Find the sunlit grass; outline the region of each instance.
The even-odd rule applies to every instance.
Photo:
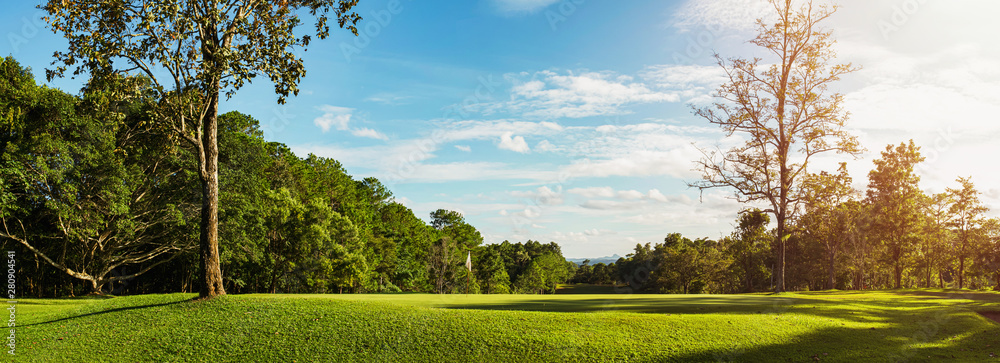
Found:
[[[1000,325],[974,313],[979,310],[1000,310],[1000,295],[992,293],[962,293],[943,291],[910,290],[895,292],[836,292],[736,295],[643,295],[615,294],[531,295],[232,295],[205,302],[190,302],[191,294],[133,296],[102,300],[22,300],[19,304],[18,361],[428,361],[728,361],[933,361],[944,360],[978,362],[991,360],[990,353],[1000,352]]]

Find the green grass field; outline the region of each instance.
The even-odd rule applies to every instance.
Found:
[[[275,361],[282,362],[420,361],[425,362],[563,361],[638,362],[686,361],[806,362],[815,361],[864,362],[927,361],[1000,361],[1000,324],[985,318],[976,311],[1000,311],[1000,294],[933,290],[886,292],[825,292],[772,295],[671,295],[587,294],[601,288],[578,287],[557,295],[231,295],[204,302],[191,302],[192,294],[147,295],[102,299],[20,300],[17,306],[17,342],[15,362],[154,362],[177,361],[231,362]]]

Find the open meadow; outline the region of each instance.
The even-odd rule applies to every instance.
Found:
[[[841,362],[1000,361],[1000,325],[976,312],[1000,310],[1000,293],[933,290],[872,291],[729,295],[558,294],[554,295],[444,295],[422,294],[269,295],[229,295],[202,302],[191,302],[195,294],[145,295],[96,299],[25,299],[18,302],[17,362],[127,361],[132,362],[192,361],[196,362],[257,361],[318,362],[347,361],[454,361],[458,362],[531,361],[657,362],[662,361],[832,361]]]

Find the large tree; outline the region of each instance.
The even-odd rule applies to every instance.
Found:
[[[736,199],[742,202],[765,202],[771,206],[767,211],[775,215],[777,224],[774,248],[777,265],[775,291],[784,291],[786,223],[795,211],[798,200],[796,179],[805,174],[811,157],[826,152],[839,152],[855,155],[861,151],[858,140],[844,130],[847,117],[841,106],[843,97],[828,90],[829,85],[857,69],[849,64],[829,64],[835,58],[833,33],[818,26],[836,11],[836,6],[814,6],[812,1],[770,0],[775,16],[775,21],[758,19],[758,36],[749,42],[760,47],[772,55],[769,59],[717,58],[728,79],[713,95],[719,100],[712,105],[694,110],[696,114],[719,126],[730,136],[737,134],[746,139],[745,144],[723,151],[714,152],[704,151],[705,157],[698,162],[704,179],[691,185],[702,190],[719,187],[734,188]]]
[[[911,140],[894,147],[889,144],[881,154],[881,158],[874,160],[875,169],[869,172],[869,188],[867,192],[867,202],[871,205],[873,218],[872,223],[873,233],[884,249],[887,260],[892,265],[895,288],[901,288],[901,282],[905,261],[911,253],[919,235],[919,230],[923,212],[920,203],[925,197],[919,187],[920,178],[914,171],[915,165],[923,161],[924,157],[920,155],[919,148]]]
[[[855,193],[851,186],[852,180],[847,171],[846,163],[841,163],[838,173],[834,174],[823,171],[817,174],[807,174],[802,180],[804,214],[798,219],[798,223],[808,237],[822,246],[824,251],[827,265],[828,279],[827,289],[836,289],[836,261],[848,234],[853,229],[851,204],[847,204]]]
[[[925,282],[924,287],[928,288],[932,286],[932,275],[934,268],[938,269],[940,287],[944,288],[943,271],[950,267],[949,253],[951,242],[951,235],[948,227],[951,223],[952,216],[950,210],[953,202],[949,193],[938,193],[929,196],[923,201],[924,215],[923,231],[919,253],[921,266],[924,270]]]
[[[961,188],[946,188],[953,202],[949,210],[952,217],[950,223],[957,235],[958,249],[956,253],[959,261],[958,282],[959,289],[964,287],[966,267],[966,261],[975,242],[986,238],[983,227],[986,221],[985,214],[989,209],[981,203],[978,192],[970,178],[961,177],[956,180],[960,183]]]
[[[64,35],[70,43],[67,52],[55,52],[55,69],[47,70],[47,77],[62,76],[68,67],[75,75],[87,72],[95,76],[112,73],[141,74],[151,79],[159,100],[158,117],[195,149],[202,192],[200,251],[201,262],[200,297],[205,298],[225,294],[218,253],[218,167],[217,118],[221,92],[228,97],[259,75],[267,76],[274,85],[280,104],[287,97],[298,93],[297,83],[305,73],[303,62],[292,50],[308,47],[311,35],[296,36],[294,29],[303,22],[299,17],[307,13],[315,19],[316,36],[322,39],[329,35],[329,17],[356,35],[360,16],[352,11],[358,0],[293,0],[271,1],[248,0],[83,1],[73,0],[50,0],[42,7],[53,31]]]
[[[84,281],[90,293],[101,293],[105,284],[123,282],[141,274],[195,246],[183,231],[195,211],[185,184],[192,180],[184,171],[183,151],[171,146],[165,135],[157,132],[146,116],[148,101],[144,79],[113,77],[89,80],[81,97],[75,97],[58,90],[36,85],[29,71],[10,58],[0,60],[0,169],[0,241],[13,241],[30,251],[39,259],[69,276]]]
[[[466,222],[464,217],[460,212],[438,209],[430,214],[432,220],[430,225],[438,232],[438,239],[432,246],[429,268],[434,279],[436,293],[443,293],[451,291],[461,273],[461,269],[465,269],[464,265],[457,262],[465,262],[462,258],[469,251],[482,244],[483,239],[479,231],[474,227]]]

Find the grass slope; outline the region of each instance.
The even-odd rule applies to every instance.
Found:
[[[1000,294],[920,290],[892,292],[831,292],[772,295],[640,295],[612,294],[518,295],[231,295],[204,302],[190,302],[191,294],[150,295],[88,300],[21,300],[18,305],[17,362],[51,361],[56,362],[101,361],[154,362],[185,361],[224,362],[267,361],[293,362],[376,361],[438,362],[551,361],[651,362],[668,361],[874,361],[1000,361],[991,354],[1000,352],[1000,325],[974,312],[1000,310]]]

